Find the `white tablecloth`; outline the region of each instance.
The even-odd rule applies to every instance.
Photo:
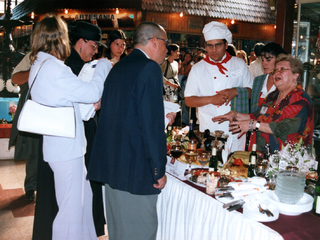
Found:
[[[168,180],[166,186],[162,191],[158,198],[157,208],[158,212],[158,227],[157,240],[220,240],[258,240],[284,240],[279,233],[260,223],[246,218],[240,213],[236,211],[230,212],[222,208],[222,203],[190,186],[168,174],[167,175]]]

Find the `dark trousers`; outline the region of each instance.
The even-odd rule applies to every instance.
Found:
[[[48,163],[43,160],[42,145],[42,138],[41,136],[39,143],[38,173],[38,177],[37,192],[35,208],[34,223],[32,240],[52,240],[52,225],[58,211],[58,208],[56,200],[54,184],[54,179],[53,172],[50,167]]]
[[[105,234],[104,231],[104,226],[106,223],[104,215],[103,197],[102,194],[102,183],[90,180],[90,183],[93,195],[93,218],[96,232],[97,236],[101,236]],[[97,124],[97,116],[96,114],[95,118],[91,118],[90,120],[84,122],[85,131],[85,135],[87,140],[87,151],[85,155],[85,165],[88,170],[88,168],[93,145],[94,137],[96,132]]]

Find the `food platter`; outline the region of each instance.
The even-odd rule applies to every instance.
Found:
[[[207,169],[192,169],[190,174],[187,175],[186,178],[188,181],[198,186],[202,187],[206,187],[206,182],[207,176],[206,176],[209,172],[209,170]],[[232,177],[224,175],[223,174],[222,176],[220,172],[216,172],[214,171],[209,173],[213,174],[220,179],[222,178],[227,181],[230,182],[242,182],[242,180]],[[219,183],[218,184],[219,186]]]
[[[202,187],[206,187],[206,183],[207,175],[209,172],[209,170],[207,169],[192,169],[190,174],[187,175],[187,180],[196,185]],[[216,174],[214,175],[220,176],[220,174],[216,172]]]

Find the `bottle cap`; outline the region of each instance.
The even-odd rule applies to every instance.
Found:
[[[190,118],[189,123],[193,123],[193,119],[191,119]]]
[[[168,125],[168,130],[172,130],[172,126],[170,125]]]

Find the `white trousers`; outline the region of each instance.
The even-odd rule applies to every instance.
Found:
[[[86,170],[84,164],[84,158],[82,157],[67,161],[57,162],[49,162],[49,164],[54,173],[55,189],[57,202],[59,210],[53,224],[52,240],[90,240],[97,239],[92,214],[92,191],[89,183],[86,179]]]

